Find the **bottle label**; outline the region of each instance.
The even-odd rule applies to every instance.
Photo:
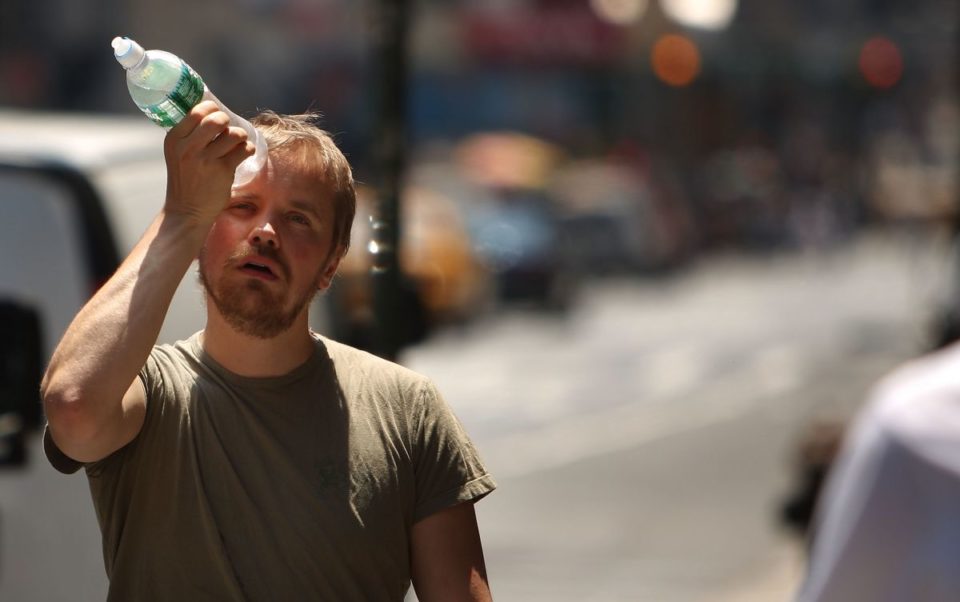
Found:
[[[168,95],[166,100],[158,104],[145,107],[144,111],[150,119],[167,130],[179,123],[194,106],[199,103],[203,96],[205,87],[201,77],[185,63],[182,63],[180,77],[173,89]]]

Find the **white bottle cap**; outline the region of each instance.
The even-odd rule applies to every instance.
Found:
[[[145,52],[143,48],[136,42],[126,37],[115,37],[112,42],[115,58],[125,69],[129,69],[135,66],[143,59]]]

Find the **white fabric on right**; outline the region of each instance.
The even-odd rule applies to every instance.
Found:
[[[818,507],[809,570],[796,602],[955,602],[960,600],[960,346],[954,346],[906,365],[879,384],[875,396],[856,420],[828,480]]]

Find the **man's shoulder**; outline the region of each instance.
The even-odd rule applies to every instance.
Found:
[[[151,384],[166,383],[170,384],[181,382],[188,383],[197,379],[204,371],[203,367],[204,361],[199,338],[200,332],[193,336],[186,339],[170,343],[165,342],[156,344],[152,349],[140,373],[140,377],[150,393]]]
[[[187,338],[173,342],[158,342],[152,349],[149,356],[150,360],[165,362],[172,362],[182,364],[198,361],[201,359],[202,347],[200,343],[201,331]]]
[[[339,377],[352,374],[356,375],[367,381],[389,382],[411,386],[422,386],[431,382],[429,378],[411,369],[368,352],[318,334],[313,334],[316,340],[330,358]]]

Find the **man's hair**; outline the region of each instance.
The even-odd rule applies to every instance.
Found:
[[[298,166],[328,185],[333,194],[332,199],[334,213],[332,253],[339,249],[341,257],[349,249],[352,225],[356,209],[356,194],[351,168],[346,158],[334,142],[330,134],[316,125],[320,115],[313,113],[294,115],[281,115],[267,109],[250,120],[265,137],[271,153],[280,155],[289,160],[297,162]]]

